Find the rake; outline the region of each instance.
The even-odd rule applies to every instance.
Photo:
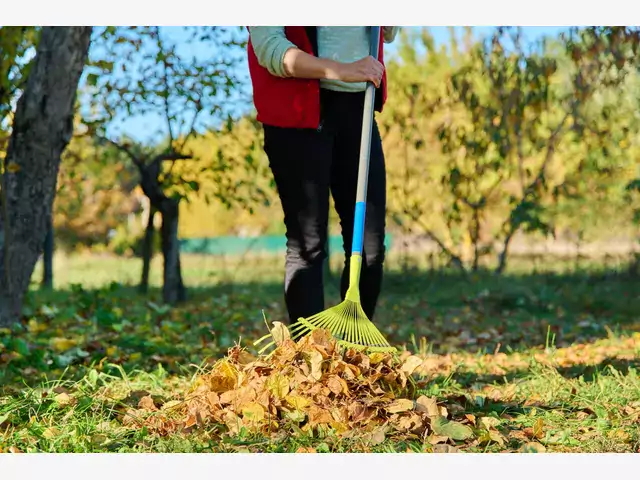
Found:
[[[384,337],[367,316],[361,306],[359,285],[362,266],[363,239],[365,222],[366,202],[374,108],[375,86],[368,82],[365,95],[357,189],[356,196],[352,249],[350,260],[349,285],[343,302],[333,307],[307,318],[299,318],[290,331],[292,339],[298,339],[318,328],[326,330],[344,347],[375,352],[395,352],[396,350]],[[371,37],[370,54],[377,59],[380,34],[380,27],[371,27]],[[260,353],[274,345],[275,341],[266,345]],[[255,343],[263,341],[264,337]]]

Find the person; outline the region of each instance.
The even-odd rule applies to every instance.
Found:
[[[340,286],[341,297],[344,301],[349,279],[349,270],[365,91],[369,81],[376,87],[375,110],[381,113],[387,96],[386,73],[382,45],[392,42],[400,27],[381,27],[377,61],[370,53],[370,27],[311,27],[249,26],[248,61],[258,122],[263,124],[265,150],[281,202],[286,230],[286,247],[284,294],[290,324],[324,310],[323,263],[327,256],[326,248],[330,192],[339,218],[346,258]],[[385,254],[386,176],[384,154],[377,124],[373,123],[360,286],[362,307],[369,319],[373,319],[381,287]]]

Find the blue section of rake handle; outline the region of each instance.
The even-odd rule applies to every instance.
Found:
[[[366,204],[365,202],[357,202],[355,206],[354,225],[352,245],[352,254],[362,254],[363,244],[363,239],[365,222]]]

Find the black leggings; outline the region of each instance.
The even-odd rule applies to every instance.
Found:
[[[339,216],[346,259],[341,281],[341,295],[343,300],[348,286],[354,215],[364,98],[364,93],[335,92],[321,89],[322,119],[320,129],[298,129],[264,126],[264,149],[268,157],[283,208],[287,242],[285,286],[285,298],[290,323],[295,323],[300,316],[305,318],[324,310],[323,263],[327,256],[326,246],[330,191]],[[384,155],[377,125],[374,120],[372,136],[363,251],[363,260],[360,286],[362,306],[369,319],[373,317],[381,286],[385,251],[386,176]]]

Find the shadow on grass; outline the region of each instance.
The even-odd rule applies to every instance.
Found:
[[[281,281],[224,282],[208,285],[191,286],[186,278],[189,294],[187,302],[172,309],[162,307],[160,290],[152,288],[147,295],[140,295],[135,287],[115,284],[94,290],[75,287],[63,290],[31,292],[21,327],[11,332],[0,332],[0,381],[18,381],[48,373],[59,375],[70,367],[109,363],[121,365],[128,369],[155,369],[160,363],[167,371],[178,371],[188,365],[200,365],[220,357],[238,341],[247,346],[267,332],[263,311],[268,321],[286,321]],[[638,329],[636,312],[640,311],[640,299],[635,279],[613,274],[538,274],[497,276],[483,272],[468,276],[445,272],[391,272],[386,274],[382,296],[374,322],[392,343],[425,353],[485,353],[519,351],[547,345],[565,346],[574,343],[586,343],[610,336],[612,331],[625,332]],[[335,273],[326,291],[326,307],[339,302]]]

